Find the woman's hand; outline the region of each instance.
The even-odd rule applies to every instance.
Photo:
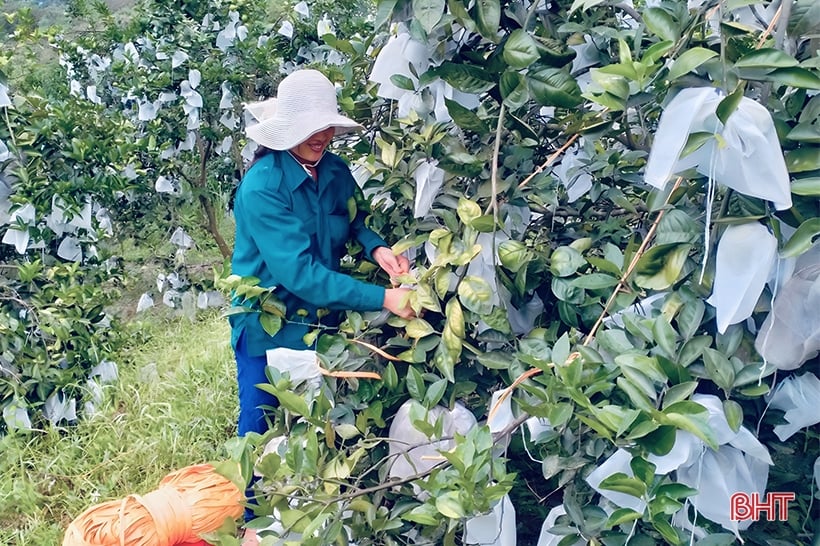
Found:
[[[372,257],[377,263],[389,276],[392,282],[395,277],[409,273],[410,264],[406,256],[402,255],[395,255],[391,249],[384,246],[380,246],[373,250]]]
[[[414,317],[415,313],[409,304],[409,296],[412,289],[404,288],[393,288],[385,290],[385,294],[383,307],[389,311],[402,318],[409,319]]]

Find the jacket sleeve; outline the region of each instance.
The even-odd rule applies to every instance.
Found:
[[[365,225],[366,211],[357,210],[356,216],[350,224],[351,236],[363,246],[365,254],[368,258],[372,258],[372,253],[375,248],[382,246],[389,247],[388,243],[381,237]],[[361,193],[352,176],[350,176],[348,182],[352,187],[353,198],[357,204],[363,200]]]
[[[255,243],[267,268],[282,287],[303,300],[317,306],[335,310],[355,310],[359,311],[380,310],[383,305],[385,289],[379,286],[363,282],[329,268],[319,262],[310,252],[310,235],[304,224],[289,208],[289,204],[277,186],[258,186],[248,190],[246,201],[253,204],[253,214],[247,214],[242,220]]]

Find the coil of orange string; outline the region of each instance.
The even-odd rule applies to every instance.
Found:
[[[130,495],[120,500],[110,501],[88,508],[69,525],[64,536],[63,546],[166,546],[207,544],[200,539],[200,534],[216,531],[227,519],[236,520],[242,515],[244,495],[231,481],[216,472],[211,464],[200,464],[186,467],[169,474],[160,482],[158,489],[143,495]]]

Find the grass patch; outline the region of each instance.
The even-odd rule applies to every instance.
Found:
[[[237,409],[235,370],[227,322],[214,311],[194,323],[184,319],[142,322],[131,325],[136,334],[135,343],[119,357],[120,381],[106,387],[105,401],[96,414],[67,429],[55,427],[27,435],[9,435],[0,439],[0,545],[60,545],[65,527],[87,507],[104,501],[153,490],[167,473],[183,466],[224,458],[223,447],[225,441],[234,435]]]

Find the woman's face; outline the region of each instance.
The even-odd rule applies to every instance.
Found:
[[[315,162],[319,160],[335,134],[335,128],[331,127],[313,134],[305,140],[291,149],[292,153],[308,162]]]

